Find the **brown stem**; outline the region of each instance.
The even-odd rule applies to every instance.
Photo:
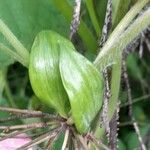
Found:
[[[58,133],[62,131],[62,127],[58,127],[60,128],[56,128],[51,131],[47,133],[42,135],[28,143],[17,149],[18,150],[26,150],[33,147],[34,146],[35,146],[51,138],[54,138]]]
[[[38,111],[23,109],[9,108],[7,107],[0,107],[0,111],[9,112],[9,113],[18,114],[19,112],[18,118],[20,114],[24,114],[25,117],[25,114],[33,117],[40,117],[49,119],[61,121],[65,121],[66,120],[57,116],[46,113],[40,112],[42,111]]]
[[[15,131],[4,136],[5,137],[0,138],[0,141],[2,141],[8,138],[16,137],[16,136],[21,134],[32,130],[36,128],[29,128],[31,129],[26,129],[19,131]]]
[[[7,126],[0,126],[0,129],[3,130],[9,131],[10,130],[23,129],[36,128],[45,128],[49,126],[49,125],[53,123],[51,122],[46,123],[42,122],[38,122],[40,123],[34,123],[25,125],[21,125]]]
[[[89,133],[89,134],[86,135],[87,140],[89,141],[89,140],[95,144],[99,149],[103,149],[102,148],[105,150],[110,150],[110,148],[109,148],[105,145],[104,145],[100,139],[98,141],[98,139],[93,136],[95,135],[93,135]]]
[[[73,18],[71,22],[70,29],[70,39],[72,39],[72,37],[77,31],[78,27],[80,23],[80,14],[81,0],[75,0],[74,12],[73,13]]]

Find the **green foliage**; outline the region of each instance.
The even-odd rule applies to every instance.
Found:
[[[63,46],[59,41],[65,40],[55,33],[51,31],[43,31],[39,33],[35,39],[31,52],[30,56],[29,73],[31,84],[34,91],[39,98],[46,104],[55,108],[62,116],[67,117],[67,116],[69,109],[68,97],[62,84],[62,83],[59,70],[59,60],[60,46],[64,51],[66,47],[62,47]]]
[[[51,29],[56,30],[62,34],[66,36],[69,30],[69,24],[67,24],[64,17],[59,13],[55,10],[51,2],[47,0],[43,1],[39,0],[11,0],[5,0],[7,1],[0,0],[0,18],[5,22],[15,35],[28,50],[30,50],[32,44],[36,34],[40,31],[44,29]],[[0,66],[6,66],[13,63],[14,59],[7,54],[3,52],[0,50],[1,55],[0,56]],[[0,35],[0,41],[11,48],[12,48],[1,34]],[[60,21],[58,23],[57,19],[58,20]]]
[[[112,19],[113,28],[116,27],[116,26],[128,11],[130,3],[131,0],[112,0],[112,4],[113,10],[112,9],[113,14]]]
[[[53,148],[53,150],[58,150],[62,148],[64,137],[64,133],[61,133],[57,140],[55,142]]]
[[[86,5],[90,16],[92,22],[96,33],[97,35],[98,37],[99,35],[101,30],[99,24],[99,22],[98,22],[96,14],[94,8],[93,0],[85,0]]]
[[[142,73],[140,67],[137,63],[139,62],[137,62],[138,60],[137,56],[138,58],[138,56],[134,54],[130,54],[132,55],[129,55],[127,59],[127,63],[130,74],[134,79],[138,80],[142,80],[143,76],[142,78]],[[136,71],[136,75],[135,73]]]
[[[131,132],[126,135],[126,140],[125,140],[127,145],[127,149],[130,150],[136,149],[139,145],[139,141],[136,133],[135,132]],[[148,131],[149,129],[150,128],[146,126],[142,128],[140,128],[140,130],[142,137],[144,137]],[[150,149],[150,145],[148,145],[148,150]]]
[[[5,69],[1,69],[0,72],[0,98],[2,98],[4,88],[5,84],[5,76],[6,70]]]
[[[100,109],[102,104],[102,90],[103,88],[102,83],[102,79],[100,75],[94,66],[85,58],[78,53],[74,51],[75,49],[71,42],[62,37],[56,33],[51,31],[41,31],[37,36],[34,42],[31,52],[30,56],[29,73],[31,84],[34,91],[41,101],[54,108],[58,111],[61,116],[65,117],[69,115],[70,106],[71,104],[71,113],[76,126],[79,132],[86,132],[89,128],[91,123]]]
[[[93,0],[95,11],[96,15],[98,19],[98,21],[100,28],[100,32],[99,30],[100,37],[101,35],[102,30],[104,23],[105,15],[107,4],[107,0]]]
[[[69,24],[67,24],[64,18],[61,14],[57,12],[53,6],[51,1],[47,0],[42,1],[40,0],[19,0],[21,1],[15,0],[4,0],[6,1],[0,0],[0,17],[9,27],[12,31],[24,45],[26,48],[30,50],[32,44],[34,39],[38,32],[39,32],[44,29],[49,29],[56,30],[60,33],[66,36],[67,36]],[[4,39],[1,35],[0,41],[4,41]]]
[[[91,32],[88,28],[86,24],[83,22],[82,17],[80,23],[80,24],[78,32],[87,49],[89,53],[90,52],[95,53],[96,51],[97,45],[96,40],[92,33]],[[72,17],[73,9],[69,4],[67,1],[68,0],[61,0],[63,1],[57,0],[53,0],[53,4],[54,3],[56,8],[63,14],[70,24],[71,22]]]
[[[5,53],[5,51],[4,53],[0,47],[0,69],[6,68],[6,67],[14,62],[14,60],[10,55]]]
[[[81,55],[73,50],[73,48],[68,48],[68,44],[64,42],[62,43],[65,44],[61,46],[60,57],[60,71],[63,83],[63,84],[68,95],[71,106],[71,112],[76,126],[79,132],[86,132],[89,128],[91,123],[97,114],[100,109],[102,104],[103,92],[103,86],[102,77],[100,74],[93,65],[93,64],[89,62],[86,58]],[[64,50],[61,48],[65,47]]]
[[[121,142],[123,141],[119,139],[118,142],[118,150],[126,150],[126,148],[125,143]]]

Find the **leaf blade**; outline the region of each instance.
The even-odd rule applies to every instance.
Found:
[[[41,100],[43,102],[50,106],[54,107],[59,113],[59,114],[64,117],[68,117],[67,116],[69,110],[69,106],[68,97],[62,84],[61,78],[60,76],[58,64],[59,64],[59,49],[57,44],[57,40],[59,40],[59,36],[55,33],[51,31],[41,31],[37,36],[34,42],[31,52],[30,62],[29,69],[29,74],[32,87],[35,93]]]
[[[60,72],[63,84],[65,88],[69,98],[71,107],[71,113],[77,129],[80,133],[84,133],[88,131],[93,120],[97,114],[101,107],[102,103],[102,79],[99,73],[89,61],[81,55],[73,50],[75,48],[69,49],[66,47],[65,51],[60,50]]]

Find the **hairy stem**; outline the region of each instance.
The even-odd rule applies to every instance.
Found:
[[[107,66],[109,64],[107,60],[105,60],[105,65],[103,65],[103,67],[100,65],[100,62],[102,62],[101,58],[107,58],[107,57],[103,55],[109,54],[109,53],[111,50],[112,52],[111,47],[115,45],[114,44],[117,40],[119,45],[119,43],[121,43],[120,39],[119,38],[120,35],[125,33],[122,32],[128,27],[130,23],[133,19],[141,10],[149,1],[150,0],[139,0],[130,10],[121,21],[117,26],[110,36],[103,48],[102,48],[100,52],[96,58],[94,62],[95,65],[99,68],[103,68],[105,66]],[[128,43],[124,43],[126,44],[125,46],[130,42],[142,31],[145,26],[150,23],[144,23],[147,24],[143,27],[139,25],[137,25],[137,28],[141,29],[140,30],[137,34],[137,30],[136,33],[134,35],[133,39],[129,40]],[[143,21],[145,17],[145,15],[143,15],[141,19],[140,21]],[[124,42],[123,40],[122,43]]]
[[[110,47],[106,46],[108,45],[104,46],[94,62],[95,65],[98,69],[103,70],[106,66],[111,65],[114,63],[121,57],[122,51],[127,45],[137,37],[139,33],[145,29],[150,23],[150,8],[147,10],[131,24],[125,32],[123,32],[121,36],[117,37],[117,40],[111,40],[110,45]],[[114,39],[116,39],[115,36]]]
[[[108,106],[109,110],[108,108],[108,116],[109,122],[113,116],[114,112],[115,113],[118,101],[118,98],[120,86],[121,70],[121,58],[120,61],[118,61],[114,66],[113,64],[112,71],[111,87],[111,95]],[[96,128],[95,135],[97,138],[102,137],[105,131],[104,128]]]
[[[79,24],[80,24],[80,14],[81,4],[81,0],[75,0],[75,4],[74,9],[73,16],[70,27],[70,37],[69,35],[70,39],[71,40],[73,35],[77,32]]]
[[[80,20],[80,25],[78,31],[79,34],[83,41],[83,42],[86,46],[89,52],[96,52],[97,47],[97,43],[95,38],[87,26],[81,18]],[[73,9],[72,8],[68,3],[66,0],[53,0],[53,2],[58,10],[60,10],[60,11],[66,18],[69,22],[71,22]]]
[[[110,36],[103,48],[102,48],[94,62],[94,65],[101,71],[103,71],[108,65],[112,65],[114,63],[112,70],[111,89],[111,95],[112,93],[109,104],[108,117],[110,121],[116,109],[118,100],[119,90],[120,86],[121,68],[121,62],[122,52],[125,47],[136,37],[137,37],[139,33],[143,30],[150,24],[150,19],[149,21],[150,15],[150,9],[146,10],[143,14],[143,15],[139,17],[129,26],[130,23],[133,19],[140,11],[148,1],[149,0],[142,0],[144,1],[139,1],[133,7],[126,15],[118,25],[114,31]],[[97,130],[95,132],[96,137],[102,137],[104,133],[104,128],[97,128]],[[124,33],[123,31],[126,29],[126,30]]]
[[[109,108],[108,115],[109,120],[111,120],[111,119],[113,116],[114,112],[115,112],[118,100],[118,98],[120,86],[121,70],[121,59],[119,60],[117,64],[113,65],[112,69],[112,73],[111,86],[111,94],[112,94],[109,101],[108,108]]]

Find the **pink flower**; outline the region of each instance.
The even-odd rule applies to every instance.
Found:
[[[9,138],[2,141],[0,141],[0,150],[15,150],[20,147],[26,144],[32,140],[32,139],[27,136],[27,134],[21,134],[15,137]],[[31,148],[27,150],[32,150],[32,148]]]

